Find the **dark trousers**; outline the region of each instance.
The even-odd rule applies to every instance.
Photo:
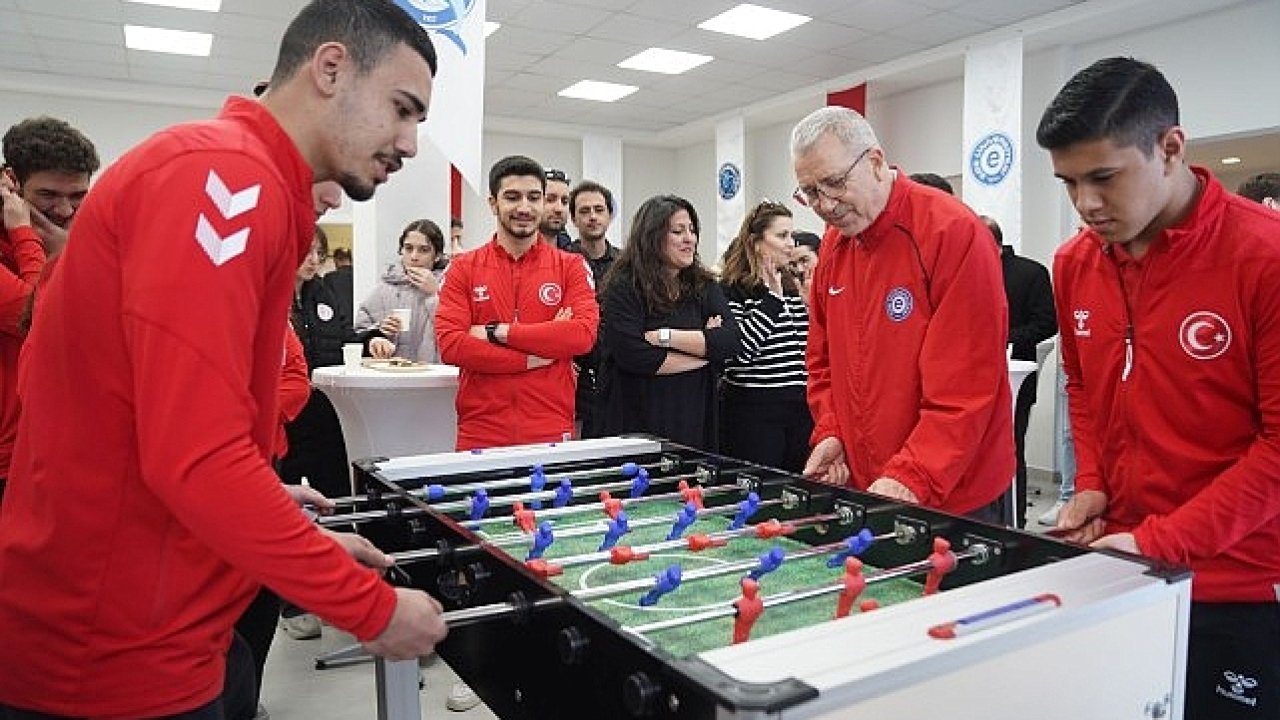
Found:
[[[306,477],[310,485],[328,497],[341,497],[351,494],[350,471],[340,422],[330,401],[322,392],[313,389],[305,407],[295,420],[285,425],[289,446],[288,454],[280,461],[280,475],[283,481],[290,484],[299,484],[302,477]]]
[[[236,634],[227,655],[227,674],[223,695],[200,707],[154,720],[252,720],[256,713],[256,701],[253,697],[252,659],[248,645]],[[0,720],[83,720],[79,718],[43,713],[0,704]]]
[[[1210,603],[1194,602],[1191,609],[1188,661],[1187,666],[1185,720],[1260,720],[1280,717],[1280,603]]]
[[[260,699],[262,680],[269,651],[276,632],[277,623],[281,610],[281,599],[267,588],[263,587],[236,623],[236,633],[243,638],[251,655],[253,672],[253,704],[255,708]],[[228,672],[232,669],[229,663]]]
[[[1014,512],[1014,520],[1018,528],[1026,528],[1026,511],[1028,498],[1027,481],[1027,467],[1025,457],[1025,440],[1031,411],[1036,399],[1035,384],[1037,380],[1037,373],[1032,373],[1024,381],[1017,395],[1014,413],[1015,448],[1016,454],[1016,494]]]
[[[802,470],[809,453],[809,441],[813,428],[813,421],[807,404],[803,399],[778,401],[775,394],[763,394],[746,389],[736,388],[725,384],[720,418],[721,436],[721,452],[731,457],[796,473]]]

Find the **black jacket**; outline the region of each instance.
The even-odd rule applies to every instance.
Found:
[[[319,276],[303,283],[293,302],[290,319],[303,347],[309,372],[317,367],[343,365],[342,344],[359,342],[364,345],[367,354],[369,340],[382,334],[375,328],[359,333],[354,332],[352,320],[328,284]]]
[[[1013,359],[1036,361],[1036,344],[1057,334],[1057,326],[1052,287],[1048,270],[1041,264],[1033,260],[1016,255],[1012,247],[1004,245],[1001,252],[1004,283],[1009,315],[1009,333],[1008,340],[1013,346]],[[1031,398],[1034,403],[1034,379],[1024,384],[1030,386]]]

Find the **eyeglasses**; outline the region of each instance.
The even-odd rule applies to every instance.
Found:
[[[548,169],[544,171],[545,180],[563,182],[569,185],[569,179],[565,172],[557,169]]]
[[[799,203],[807,207],[815,206],[824,197],[830,200],[837,200],[846,191],[848,179],[853,170],[872,148],[868,146],[838,179],[821,179],[816,186],[807,188],[798,186],[793,193],[793,198]]]

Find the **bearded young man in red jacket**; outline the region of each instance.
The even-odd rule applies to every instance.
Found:
[[[17,371],[20,351],[26,337],[25,321],[31,297],[49,257],[64,246],[67,231],[88,190],[91,176],[101,164],[92,142],[65,121],[49,117],[30,118],[10,127],[1,143],[6,168],[0,178],[0,202],[3,206],[3,225],[0,229],[0,499],[4,491],[18,424]]]
[[[792,130],[792,154],[799,187],[794,195],[829,225],[812,282],[807,360],[809,374],[808,399],[814,419],[813,448],[803,473],[817,479],[996,522],[1003,518],[1003,494],[1012,486],[1015,469],[1011,400],[1006,361],[1007,315],[999,253],[988,230],[974,213],[946,193],[914,183],[899,169],[889,165],[869,123],[855,111],[828,106],[809,115]]]
[[[429,100],[436,58],[428,35],[399,8],[386,0],[314,0],[287,28],[269,91],[260,102],[232,97],[217,119],[163,130],[118,160],[102,177],[82,205],[68,244],[42,290],[22,362],[19,389],[23,409],[0,532],[0,716],[222,718],[223,668],[235,621],[262,583],[354,635],[374,653],[401,660],[427,653],[446,634],[438,604],[421,591],[393,588],[350,556],[381,566],[390,559],[357,542],[345,547],[306,520],[269,465],[279,423],[277,390],[293,276],[314,236],[313,182],[336,178],[352,198],[365,199],[416,150],[416,134]]]
[[[490,205],[499,226],[490,243],[453,258],[442,282],[436,318],[437,345],[443,361],[461,368],[456,403],[458,419],[457,446],[458,450],[566,440],[572,437],[576,382],[572,359],[589,351],[596,340],[599,316],[591,270],[583,256],[563,251],[542,240],[539,230],[546,180],[542,166],[528,157],[510,156],[497,161],[489,173]]]
[[[1155,67],[1126,57],[1099,60],[1070,79],[1045,111],[1036,133],[1086,227],[1058,251],[1055,261],[1056,300],[1077,462],[1076,495],[1061,511],[1057,527],[1076,541],[1189,566],[1194,571],[1185,715],[1191,720],[1280,717],[1280,367],[1280,220],[1269,210],[1228,193],[1207,169],[1187,166],[1175,92]]]

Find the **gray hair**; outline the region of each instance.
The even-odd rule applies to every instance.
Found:
[[[791,135],[791,156],[795,158],[811,149],[827,132],[831,133],[847,147],[853,149],[868,147],[879,147],[879,142],[870,125],[862,115],[853,110],[844,107],[828,106],[814,111],[799,122],[794,128]]]

